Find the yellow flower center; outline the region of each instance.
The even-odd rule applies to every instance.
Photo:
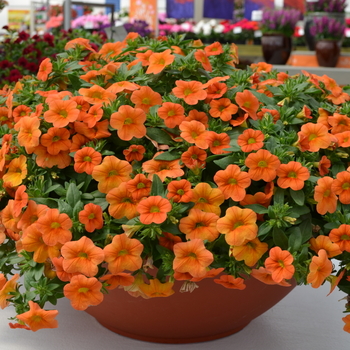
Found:
[[[84,252],[79,252],[77,256],[81,258],[85,258],[84,259],[88,258],[88,255]]]
[[[310,134],[308,140],[311,141],[315,139],[316,137],[317,139],[317,134]]]
[[[59,136],[55,136],[52,138],[52,142],[56,142],[60,140],[60,137]]]
[[[142,104],[149,105],[150,103],[150,99],[146,97],[147,98],[143,98],[142,100]]]
[[[184,90],[184,95],[187,96],[193,93],[193,91],[191,89],[187,88]]]
[[[329,197],[331,192],[330,190],[326,190],[323,195],[325,197]]]
[[[256,140],[253,138],[249,138],[247,142],[248,144],[252,144],[256,143]]]
[[[69,115],[68,114],[67,111],[63,110],[59,112],[59,115],[65,118]]]
[[[268,166],[266,165],[268,165],[266,161],[262,160],[264,161],[259,161],[258,163],[258,167],[264,168]]]
[[[237,184],[237,180],[233,178],[230,178],[228,181],[229,184],[233,185]]]
[[[89,288],[83,287],[81,288],[79,288],[78,291],[80,293],[87,293],[89,290]]]
[[[146,187],[144,183],[140,182],[141,183],[138,183],[136,187],[138,188],[136,189],[141,189]]]
[[[122,249],[124,250],[120,250],[118,253],[118,256],[124,256],[128,254],[128,251],[126,249]]]
[[[292,171],[288,173],[288,178],[297,178],[297,176],[296,172]]]
[[[130,118],[126,118],[124,121],[124,125],[128,125],[132,124],[133,120]]]
[[[90,213],[88,216],[89,221],[90,220],[95,218],[95,214],[94,213]]]
[[[56,229],[60,227],[61,226],[59,222],[52,222],[50,226],[52,229]]]
[[[183,189],[179,189],[179,191],[178,189],[176,193],[182,196],[183,194],[184,196],[185,191]]]
[[[342,189],[347,190],[350,188],[350,183],[347,182],[342,185]]]
[[[90,158],[92,157],[86,156],[83,158],[84,162],[91,162],[92,159]]]
[[[174,116],[176,114],[174,110],[170,110],[167,114],[169,117],[172,116]]]
[[[240,221],[239,221],[235,223],[234,222],[233,229],[235,229],[239,227],[244,225],[244,223]]]
[[[158,206],[152,206],[150,209],[150,213],[153,213],[160,212],[160,210]]]

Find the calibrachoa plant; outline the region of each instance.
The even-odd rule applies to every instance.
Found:
[[[261,29],[264,34],[274,34],[279,33],[289,37],[293,35],[295,27],[297,23],[301,18],[301,11],[294,9],[266,9],[263,11],[263,15],[261,23]]]
[[[106,41],[106,37],[104,33],[100,33],[92,34],[84,30],[57,31],[56,36],[46,32],[44,35],[33,35],[32,37],[27,33],[23,31],[19,32],[12,30],[7,26],[3,27],[8,31],[8,36],[3,42],[0,51],[0,80],[2,85],[16,82],[25,75],[30,75],[36,73],[41,62],[47,57],[54,58],[58,53],[62,52],[66,43],[71,40],[78,37],[88,38],[97,50],[100,45]]]
[[[0,308],[13,304],[17,313],[11,327],[28,329],[55,328],[57,311],[43,309],[46,302],[56,304],[57,298],[66,297],[77,311],[101,303],[105,293],[114,288],[121,288],[137,298],[167,297],[172,295],[174,281],[184,281],[183,291],[194,289],[201,279],[210,278],[227,288],[244,290],[246,278],[255,278],[265,283],[289,286],[292,280],[317,288],[326,281],[350,294],[350,170],[348,166],[350,129],[350,96],[329,77],[305,73],[293,76],[271,70],[272,66],[265,63],[253,64],[245,70],[236,70],[237,54],[235,45],[225,46],[215,43],[205,47],[200,41],[185,41],[183,36],[163,38],[159,40],[142,38],[133,32],[122,42],[104,44],[97,52],[86,39],[79,38],[66,43],[65,50],[55,60],[45,59],[40,65],[37,76],[23,79],[12,89],[5,87],[1,90],[1,140],[0,162],[1,192],[0,271]],[[350,330],[350,315],[343,318],[346,332]]]

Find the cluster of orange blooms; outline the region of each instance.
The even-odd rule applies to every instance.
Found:
[[[350,142],[350,96],[330,78],[307,74],[293,77],[272,71],[272,66],[264,63],[253,64],[245,71],[236,70],[237,56],[236,46],[224,47],[218,42],[205,47],[200,41],[188,42],[169,38],[143,39],[132,33],[122,42],[104,44],[97,53],[84,38],[72,40],[56,61],[43,60],[36,77],[23,79],[12,89],[5,87],[1,91],[0,121],[1,125],[0,176],[2,188],[0,245],[18,254],[17,266],[21,272],[15,274],[10,255],[0,268],[0,308],[15,304],[17,322],[10,327],[35,330],[57,327],[56,310],[43,310],[46,299],[40,294],[28,302],[22,298],[19,276],[32,273],[27,263],[33,260],[32,268],[39,269],[48,291],[64,294],[78,311],[101,303],[106,289],[123,288],[132,295],[146,298],[171,296],[175,280],[195,283],[206,277],[227,288],[244,290],[247,274],[265,283],[289,286],[291,278],[318,288],[326,279],[332,282],[332,288],[349,288],[350,223],[348,218],[350,199],[350,171],[347,164]],[[154,266],[163,273],[145,280],[145,271]],[[330,258],[339,258],[339,269],[334,271]],[[345,330],[350,331],[350,315],[344,318]],[[163,252],[155,257],[156,246]]]

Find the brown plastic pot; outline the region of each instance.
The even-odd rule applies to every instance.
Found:
[[[320,40],[315,43],[316,56],[319,66],[328,67],[335,67],[337,63],[340,56],[341,46],[341,41],[333,40]]]
[[[140,340],[161,343],[188,343],[212,340],[224,337],[240,331],[254,319],[269,309],[281,300],[296,286],[294,282],[291,287],[285,287],[274,285],[267,285],[253,278],[248,278],[246,282],[247,287],[244,291],[228,289],[217,284],[210,278],[197,283],[199,287],[192,292],[180,293],[179,290],[183,282],[176,281],[174,287],[175,292],[171,297],[146,299],[133,297],[121,289],[115,289],[105,296],[104,300],[100,305],[90,307],[85,311],[95,317],[100,324],[112,331],[124,336]]]
[[[267,63],[272,64],[286,64],[290,56],[292,48],[292,42],[290,37],[287,37],[281,34],[264,34],[261,38],[262,50],[264,59]]]

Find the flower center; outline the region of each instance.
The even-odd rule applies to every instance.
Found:
[[[176,193],[182,196],[183,194],[184,196],[185,191],[183,189],[179,189],[179,191],[178,189]]]
[[[237,184],[237,180],[233,178],[230,178],[228,181],[229,184],[233,185]]]
[[[56,229],[60,227],[61,226],[59,222],[52,222],[50,226],[51,226],[52,229]]]
[[[296,172],[292,171],[288,173],[288,177],[291,178],[297,178],[297,176]]]
[[[342,185],[342,189],[347,190],[350,188],[350,183],[347,182]]]
[[[92,157],[86,156],[83,158],[84,162],[91,162],[92,159],[90,158]]]
[[[141,189],[146,187],[144,183],[140,182],[141,183],[138,183],[136,187],[138,188],[136,189]]]
[[[152,206],[150,209],[150,213],[156,213],[160,212],[160,210],[158,206]]]
[[[258,167],[264,168],[267,167],[267,162],[263,160],[264,161],[259,161],[258,163]]]
[[[124,121],[124,125],[128,125],[132,124],[133,120],[130,118],[126,118]]]
[[[147,98],[143,98],[142,100],[142,104],[149,105],[150,103],[150,99],[146,97]]]
[[[79,252],[77,256],[81,258],[85,258],[84,259],[88,258],[88,255],[84,252]]]
[[[90,213],[88,216],[89,221],[90,220],[95,218],[95,214],[94,213]]]
[[[350,236],[343,234],[345,235],[343,235],[340,237],[342,241],[343,240],[350,240]]]
[[[311,141],[315,139],[316,137],[317,139],[317,135],[315,134],[310,134],[308,140]]]
[[[80,293],[87,293],[89,290],[89,288],[83,287],[81,288],[79,288],[78,291]]]
[[[234,222],[233,229],[235,229],[239,227],[244,225],[244,223],[240,221],[239,221],[235,223]]]
[[[256,140],[253,138],[249,138],[247,142],[248,144],[252,144],[256,143]]]
[[[184,95],[187,96],[193,93],[193,91],[191,89],[187,88],[184,90]]]

